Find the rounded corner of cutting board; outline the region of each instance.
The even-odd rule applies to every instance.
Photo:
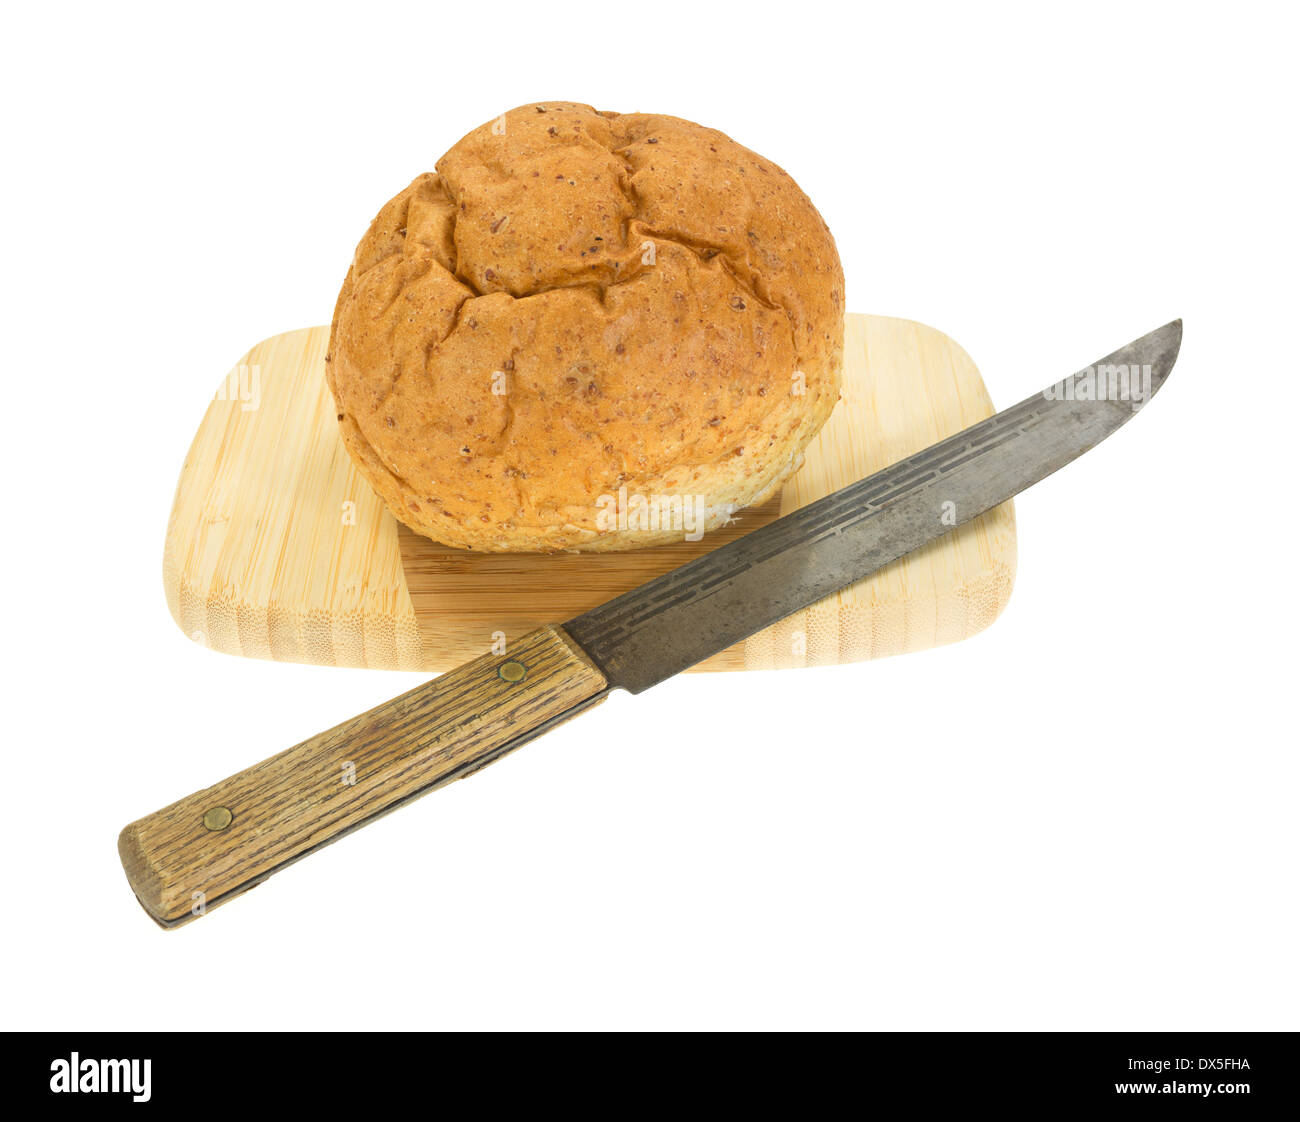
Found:
[[[271,337],[251,347],[232,369],[207,408],[182,468],[169,518],[163,565],[164,590],[172,617],[185,634],[214,651],[291,662],[377,669],[422,670],[427,664],[402,568],[395,519],[356,473],[338,438],[323,366],[330,328],[310,326]]]
[[[327,665],[426,671],[442,671],[488,649],[496,635],[562,621],[591,605],[560,592],[536,607],[507,594],[522,572],[544,591],[548,564],[575,563],[450,551],[401,527],[352,466],[338,435],[323,366],[330,328],[309,326],[264,339],[243,355],[208,408],[182,468],[168,527],[162,572],[169,610],[182,631],[197,642],[229,654]],[[1009,601],[1017,565],[1014,508],[1008,502],[879,572],[704,662],[702,670],[760,669],[845,663],[919,650],[966,638],[991,625]],[[804,464],[763,518],[785,514],[993,413],[992,401],[970,356],[944,332],[918,321],[850,313],[846,318],[845,373],[840,404],[806,451]],[[605,599],[689,558],[653,551],[581,555],[602,568],[594,594]]]

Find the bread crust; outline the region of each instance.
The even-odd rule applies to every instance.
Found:
[[[399,520],[448,546],[481,551],[541,552],[637,548],[683,538],[683,525],[611,515],[610,499],[683,497],[713,530],[740,508],[763,501],[793,472],[838,398],[843,344],[843,274],[833,238],[811,201],[782,169],[712,129],[668,116],[602,113],[582,104],[547,102],[520,107],[470,133],[380,211],[358,246],[335,307],[326,371],[346,449]]]

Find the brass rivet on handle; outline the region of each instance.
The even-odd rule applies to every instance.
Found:
[[[501,664],[498,670],[498,676],[503,680],[510,683],[516,683],[521,681],[526,677],[527,668],[522,662],[511,660]]]
[[[222,806],[209,809],[204,815],[202,821],[203,825],[207,830],[215,832],[223,830],[229,826],[233,820],[233,814],[229,808]]]

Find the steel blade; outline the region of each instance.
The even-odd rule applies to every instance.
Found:
[[[644,690],[871,573],[1001,503],[1080,456],[1124,424],[1164,384],[1177,356],[1183,331],[1177,319],[1022,402],[567,622],[563,627],[601,668],[613,689]]]

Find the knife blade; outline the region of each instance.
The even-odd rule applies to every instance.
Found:
[[[505,652],[488,654],[125,827],[118,848],[131,887],[148,914],[163,927],[178,927],[254,886],[281,869],[415,798],[472,773],[600,701],[614,688],[638,693],[871,573],[1014,496],[1087,451],[1127,422],[1164,384],[1179,353],[1183,325],[1176,319],[1022,402],[559,626],[545,627],[514,641]]]
[[[613,687],[638,693],[871,573],[1008,499],[1078,457],[1125,423],[1163,384],[1181,343],[1181,320],[1176,320],[1116,351],[1065,380],[946,439],[569,621],[564,628],[600,667]]]

